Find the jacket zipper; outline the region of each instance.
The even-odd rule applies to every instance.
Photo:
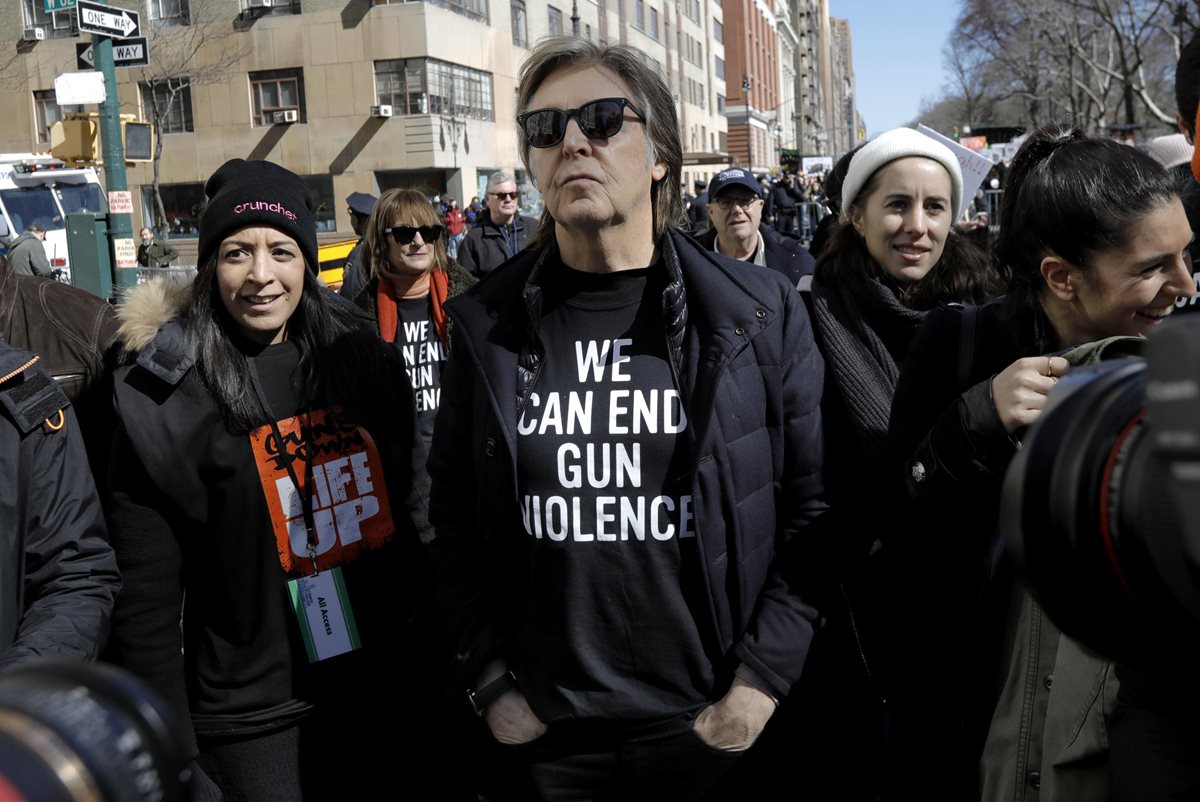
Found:
[[[883,704],[887,704],[888,700],[881,692],[878,684],[870,668],[856,623],[852,605],[844,584],[838,584],[846,605],[850,626],[861,661],[875,691],[876,695]]]

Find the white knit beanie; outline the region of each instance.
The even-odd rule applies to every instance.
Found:
[[[929,158],[943,165],[949,174],[952,182],[952,221],[958,220],[962,207],[962,193],[963,181],[959,162],[950,149],[933,139],[913,129],[907,128],[896,128],[878,135],[858,151],[853,157],[843,184],[842,215],[848,217],[851,206],[872,175],[878,170],[893,161],[903,158],[917,156]]]
[[[1165,168],[1170,168],[1191,162],[1193,155],[1193,146],[1189,144],[1181,132],[1152,139],[1147,149],[1150,155]]]

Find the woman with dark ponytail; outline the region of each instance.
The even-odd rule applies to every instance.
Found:
[[[1127,349],[1164,322],[1180,300],[1194,295],[1188,250],[1191,234],[1175,181],[1148,156],[1127,145],[1088,136],[1075,128],[1051,127],[1033,132],[1015,156],[1006,185],[994,262],[1007,278],[1007,296],[979,307],[939,309],[928,316],[911,347],[896,390],[889,432],[892,449],[904,462],[903,474],[919,526],[907,534],[904,550],[910,585],[915,591],[908,610],[921,612],[925,637],[909,645],[925,657],[906,680],[923,705],[903,722],[917,725],[897,734],[919,752],[934,738],[952,746],[947,768],[955,799],[980,798],[981,755],[984,799],[1022,799],[1025,786],[1041,787],[1042,798],[1088,800],[1107,792],[1103,752],[1090,751],[1089,738],[1102,750],[1105,734],[1087,731],[1103,725],[1102,692],[1080,694],[1096,707],[1065,712],[1078,718],[1055,745],[1044,712],[1073,687],[1053,666],[1059,641],[1036,605],[1020,597],[996,526],[1001,480],[1026,428],[1038,418],[1050,390],[1071,364],[1095,358],[1097,341],[1124,335]],[[1088,666],[1097,688],[1105,687],[1107,663]],[[911,777],[913,788],[925,783],[923,774]]]

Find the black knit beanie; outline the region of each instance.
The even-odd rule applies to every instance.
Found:
[[[266,226],[274,228],[295,239],[310,270],[318,269],[319,258],[311,195],[306,184],[299,176],[273,162],[233,159],[218,168],[204,186],[208,201],[200,220],[198,248],[198,264],[202,267],[209,263],[223,240],[233,232],[249,226]]]

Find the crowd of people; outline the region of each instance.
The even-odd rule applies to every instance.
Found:
[[[521,215],[514,176],[500,171],[467,207],[408,188],[347,198],[358,243],[338,294],[319,283],[315,213],[304,180],[273,162],[232,159],[206,182],[195,279],[146,281],[114,305],[0,262],[0,505],[7,529],[0,571],[0,670],[54,656],[112,662],[145,682],[166,702],[191,758],[188,800],[315,800],[414,795],[447,800],[743,800],[1166,800],[1200,795],[1192,752],[1152,745],[1198,739],[1149,688],[1158,678],[1112,666],[1059,633],[1017,578],[997,524],[1003,474],[1060,378],[1074,366],[1129,353],[1193,295],[1194,182],[1137,149],[1058,124],[1031,132],[1010,165],[994,247],[980,248],[958,158],[942,144],[910,128],[891,129],[843,156],[824,178],[785,176],[773,183],[733,166],[684,195],[678,122],[671,90],[635,49],[558,36],[539,43],[522,67],[517,99],[521,160],[545,201],[540,221]],[[1194,120],[1200,87],[1200,42],[1191,43],[1180,65],[1181,119]],[[160,265],[175,258],[143,231],[145,260]],[[824,204],[820,225],[805,224],[798,206]]]

